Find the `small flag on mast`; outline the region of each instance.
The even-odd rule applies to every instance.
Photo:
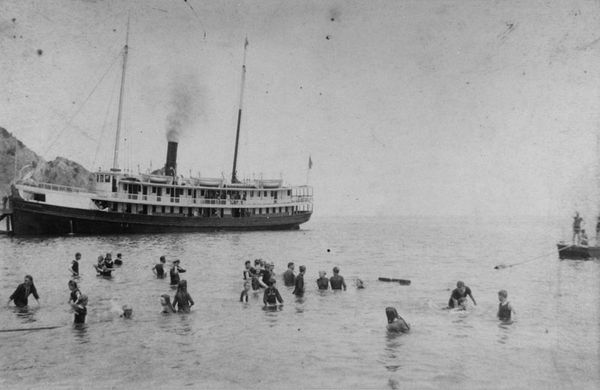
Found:
[[[311,169],[313,164],[312,161],[311,156],[309,156],[308,165],[308,169]]]

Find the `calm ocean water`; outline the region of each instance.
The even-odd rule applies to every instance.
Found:
[[[42,302],[24,314],[5,306],[0,317],[0,388],[157,388],[276,389],[327,388],[346,389],[535,388],[593,389],[600,384],[600,261],[559,261],[554,244],[567,233],[570,222],[544,219],[483,220],[452,218],[354,218],[316,218],[299,231],[163,235],[112,237],[15,238],[0,237],[0,298],[5,302],[26,274],[32,274]],[[262,296],[251,297],[249,304],[238,303],[244,260],[259,257],[274,262],[284,306],[278,311],[263,311]],[[164,253],[168,259],[181,258],[189,291],[196,303],[190,314],[161,315],[159,297],[165,293],[173,294],[166,279],[156,280],[150,269]],[[74,329],[68,303],[69,264],[77,251],[82,252],[80,287],[89,297],[87,324],[81,329]],[[441,310],[458,279],[470,286],[479,305],[459,314]],[[305,298],[297,300],[280,280],[288,261],[307,265]],[[123,252],[125,263],[110,280],[96,277],[92,265],[99,253]],[[329,274],[336,264],[347,281],[348,291],[318,293],[315,281],[321,268]],[[387,335],[384,309],[392,304],[413,327],[407,335]],[[498,289],[506,289],[517,314],[515,323],[503,326],[496,318]],[[132,321],[119,318],[118,307],[129,303],[135,312]],[[376,281],[379,276],[411,279],[411,286]],[[4,330],[58,325],[55,329],[9,332]],[[357,276],[364,280],[366,288],[358,291],[353,284]],[[496,271],[496,264],[526,263]]]

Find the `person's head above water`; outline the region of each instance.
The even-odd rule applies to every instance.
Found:
[[[326,271],[319,271],[319,277],[321,278],[325,277],[326,273]]]
[[[399,315],[397,311],[394,307],[386,307],[385,311],[387,317],[388,323],[392,323],[395,319],[399,317]]]
[[[464,292],[466,289],[465,285],[463,281],[458,281],[456,285],[457,287],[461,292],[461,293],[465,293]]]
[[[77,252],[75,255],[75,259],[78,260],[82,259],[81,258],[81,253]]]
[[[288,269],[292,269],[292,271],[294,267],[294,263],[293,262],[289,262],[287,265]]]
[[[336,274],[340,273],[339,272],[339,269],[336,265],[333,269],[333,273]]]
[[[77,289],[77,284],[74,280],[70,280],[69,279],[68,284],[69,289],[73,291],[73,290]]]
[[[130,318],[132,317],[132,313],[133,311],[131,306],[127,305],[123,305],[122,308],[123,312],[122,316],[125,318]]]
[[[166,258],[163,254],[163,256],[160,256],[160,261],[161,263],[165,263],[166,262]]]

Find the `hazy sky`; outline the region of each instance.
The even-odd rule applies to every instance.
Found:
[[[112,163],[121,59],[128,14],[130,18],[130,52],[126,82],[121,167],[135,169],[159,168],[165,161],[167,127],[175,119],[181,125],[178,167],[181,173],[215,177],[231,175],[244,40],[248,36],[247,77],[237,176],[282,177],[293,184],[305,184],[309,154],[314,162],[309,179],[314,188],[316,214],[520,215],[569,215],[576,209],[588,214],[597,211],[597,142],[600,114],[600,4],[595,1],[437,1],[172,1],[15,1],[0,1],[0,124],[48,160],[60,154],[81,163],[89,169],[108,168]]]

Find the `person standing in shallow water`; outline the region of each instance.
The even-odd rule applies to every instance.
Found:
[[[71,271],[73,276],[79,276],[79,261],[81,258],[81,253],[77,252],[75,255],[75,259],[72,262]]]
[[[288,287],[296,285],[295,284],[294,264],[293,262],[289,262],[287,266],[288,267],[286,271],[284,272],[283,277],[284,281],[284,285]]]
[[[516,314],[511,304],[507,300],[507,290],[500,290],[498,293],[498,297],[500,302],[499,305],[497,316],[501,321],[506,322],[510,322],[512,319],[512,314]]]
[[[296,276],[295,281],[295,287],[293,293],[295,296],[299,297],[303,296],[304,292],[304,276],[306,269],[307,268],[303,265],[302,264],[299,268],[299,274]]]
[[[319,277],[316,281],[317,285],[319,290],[327,290],[329,287],[329,280],[326,276],[326,272],[324,271],[319,271]]]
[[[165,256],[160,256],[160,262],[153,267],[152,270],[156,277],[160,279],[164,278],[165,276],[164,266],[166,262],[166,260]]]
[[[174,259],[172,266],[170,270],[170,284],[173,285],[178,285],[180,281],[180,278],[179,273],[182,273],[187,271],[179,266],[180,261],[181,260],[177,259],[175,261]]]
[[[339,269],[337,266],[333,268],[333,274],[334,274],[329,280],[331,287],[332,290],[339,290],[343,288],[343,290],[346,290],[346,285],[343,276],[339,275]]]
[[[68,281],[68,286],[71,292],[70,295],[69,303],[74,312],[74,324],[80,324],[85,323],[85,318],[87,314],[87,307],[86,309],[88,299],[85,295],[81,293],[76,282],[72,280]]]
[[[264,290],[263,302],[265,306],[274,306],[278,303],[283,305],[283,300],[279,292],[275,286],[276,282],[274,278],[269,281],[268,287]]]
[[[20,307],[26,307],[28,304],[28,296],[32,294],[36,300],[39,306],[39,299],[40,299],[35,286],[33,282],[33,277],[30,275],[25,275],[23,284],[19,284],[17,288],[9,298],[7,304],[10,304],[10,300],[14,302],[15,306]]]
[[[191,308],[194,304],[194,302],[187,290],[187,280],[180,280],[178,284],[177,291],[174,297],[173,302],[173,308],[180,312],[189,313]]]

